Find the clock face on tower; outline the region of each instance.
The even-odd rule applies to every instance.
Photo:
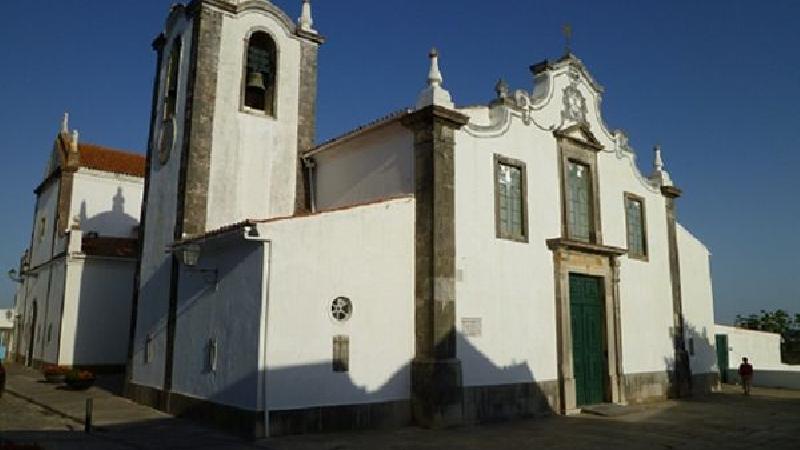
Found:
[[[158,142],[158,153],[159,161],[163,166],[168,162],[175,143],[175,121],[174,117],[163,120]]]

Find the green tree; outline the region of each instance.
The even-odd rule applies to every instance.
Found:
[[[735,325],[740,328],[764,331],[786,335],[790,330],[800,328],[800,314],[795,314],[793,318],[789,313],[781,309],[773,311],[760,310],[760,314],[750,314],[746,316],[736,315]]]

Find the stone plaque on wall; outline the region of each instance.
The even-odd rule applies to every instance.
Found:
[[[481,318],[462,318],[462,333],[467,337],[481,337],[482,331],[482,325]]]

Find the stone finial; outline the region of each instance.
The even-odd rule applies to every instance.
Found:
[[[495,91],[497,95],[498,99],[504,100],[510,97],[509,96],[510,88],[508,84],[505,80],[501,78],[498,81],[495,87]]]
[[[298,21],[299,28],[303,31],[307,32],[316,33],[316,32],[313,28],[313,21],[311,4],[310,0],[303,0],[301,12],[301,15]]]
[[[655,157],[654,160],[654,169],[657,171],[662,171],[664,166],[662,157],[662,153],[660,145],[656,145],[654,148]]]
[[[654,150],[654,171],[650,178],[659,185],[663,187],[666,186],[672,186],[673,184],[670,176],[667,170],[665,169],[662,157],[662,150],[660,145],[655,145]]]
[[[431,86],[441,86],[443,82],[443,78],[439,68],[439,54],[437,48],[432,48],[429,53],[429,57],[431,62],[428,78],[428,84]]]
[[[72,138],[70,143],[71,149],[71,151],[77,153],[79,148],[78,146],[79,140],[79,134],[78,130],[73,130],[72,133]]]
[[[427,86],[420,95],[417,105],[418,109],[433,105],[441,106],[449,108],[454,108],[450,93],[442,87],[443,79],[439,66],[439,52],[434,48],[429,52],[430,66],[427,82]]]
[[[63,133],[69,133],[69,113],[65,112],[62,119],[60,132]]]

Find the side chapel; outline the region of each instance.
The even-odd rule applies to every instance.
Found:
[[[325,40],[313,26],[311,1],[304,0],[298,22],[266,0],[195,0],[172,8],[164,30],[153,43],[158,56],[141,230],[142,248],[137,274],[126,392],[132,399],[181,415],[200,418],[254,436],[415,424],[434,427],[551,412],[568,414],[602,403],[624,405],[706,392],[719,383],[713,344],[713,305],[708,250],[678,222],[677,208],[682,192],[671,179],[657,147],[652,169],[644,175],[624,132],[607,127],[599,110],[604,90],[574,54],[531,66],[532,89],[515,91],[502,81],[488,105],[458,107],[445,87],[436,51],[430,53],[430,74],[414,108],[401,110],[322,144],[315,144],[317,54]]]

